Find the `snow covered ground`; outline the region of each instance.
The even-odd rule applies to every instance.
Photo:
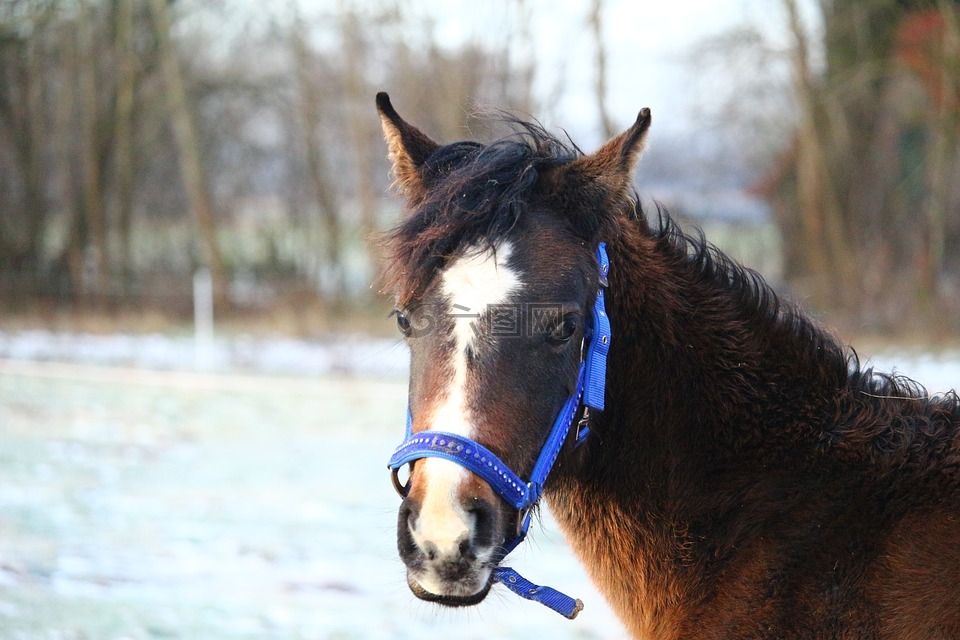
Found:
[[[347,339],[326,347],[287,342],[250,349],[260,357],[256,373],[173,371],[170,366],[192,366],[192,347],[152,339],[112,338],[116,350],[109,357],[93,348],[111,341],[95,337],[6,339],[0,366],[0,638],[294,638],[357,639],[514,637],[538,634],[553,638],[623,638],[622,628],[591,585],[549,518],[512,561],[526,576],[584,599],[587,609],[572,623],[542,607],[497,590],[480,608],[453,612],[415,600],[407,588],[394,545],[397,503],[384,463],[402,435],[406,385],[390,346],[354,348]],[[310,374],[277,375],[283,358],[262,355],[292,352],[310,361]],[[153,369],[102,365],[153,365]],[[54,358],[78,360],[72,363],[48,362]],[[164,355],[179,350],[180,360]]]
[[[477,609],[450,611],[417,601],[407,590],[395,548],[396,499],[384,463],[402,433],[407,353],[396,343],[348,336],[323,342],[222,340],[198,352],[190,338],[61,335],[31,332],[0,335],[0,638],[484,638],[489,637],[618,638],[626,635],[572,556],[549,517],[517,553],[513,565],[531,579],[583,599],[587,609],[572,623],[544,608],[499,590]],[[870,359],[881,370],[897,369],[922,381],[934,392],[960,385],[960,352],[937,355],[892,353]]]
[[[294,375],[355,374],[398,377],[406,375],[408,358],[406,348],[399,339],[371,338],[365,335],[333,335],[315,341],[281,338],[264,339],[240,335],[197,341],[190,335],[147,334],[143,335],[115,334],[107,335],[53,332],[44,330],[0,332],[0,358],[41,361],[69,362],[166,370],[192,370],[223,372],[255,372]]]

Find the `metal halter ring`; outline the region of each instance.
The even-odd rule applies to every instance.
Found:
[[[397,493],[403,498],[407,497],[410,488],[409,475],[406,484],[401,483],[398,475],[399,467],[391,470],[391,477],[393,485]],[[412,472],[413,462],[408,463],[409,471]]]
[[[516,533],[517,536],[521,536],[524,534],[523,529],[523,525],[525,521],[529,515],[532,509],[532,505],[518,510]]]

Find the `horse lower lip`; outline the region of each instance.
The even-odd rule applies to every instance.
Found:
[[[416,582],[413,578],[408,576],[408,585],[415,596],[422,600],[439,604],[444,606],[455,607],[463,607],[475,605],[481,602],[486,597],[490,590],[492,585],[492,576],[480,591],[475,594],[464,596],[444,595],[440,595],[427,591]]]

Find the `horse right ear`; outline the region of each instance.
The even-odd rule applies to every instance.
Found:
[[[376,97],[376,103],[388,149],[388,156],[392,164],[392,169],[399,191],[411,200],[416,200],[424,193],[421,167],[439,145],[418,129],[402,119],[391,104],[388,94],[380,91]]]

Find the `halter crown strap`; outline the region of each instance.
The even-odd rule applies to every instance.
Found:
[[[494,454],[482,445],[466,437],[442,431],[423,431],[416,434],[412,433],[412,415],[407,407],[405,440],[395,451],[387,465],[395,474],[400,467],[423,457],[440,457],[459,464],[485,480],[506,502],[519,510],[517,534],[504,545],[504,557],[520,544],[526,536],[532,515],[531,508],[538,502],[549,474],[570,431],[574,418],[583,403],[583,415],[578,426],[575,446],[582,445],[589,433],[589,409],[602,411],[604,407],[606,365],[612,334],[605,307],[604,290],[607,286],[610,266],[604,242],[597,247],[599,285],[591,316],[589,344],[580,364],[576,388],[563,405],[539,454],[529,479],[526,483]],[[572,620],[583,607],[583,603],[546,586],[535,585],[507,566],[493,569],[493,579],[522,597],[539,602]]]
[[[586,358],[587,374],[586,378],[587,384],[584,390],[584,404],[589,407],[600,411],[604,410],[604,398],[607,357],[612,336],[611,325],[605,309],[604,290],[608,285],[608,275],[610,266],[604,243],[599,243],[597,250],[597,257],[599,265],[599,284],[592,315],[593,327],[593,333]]]

